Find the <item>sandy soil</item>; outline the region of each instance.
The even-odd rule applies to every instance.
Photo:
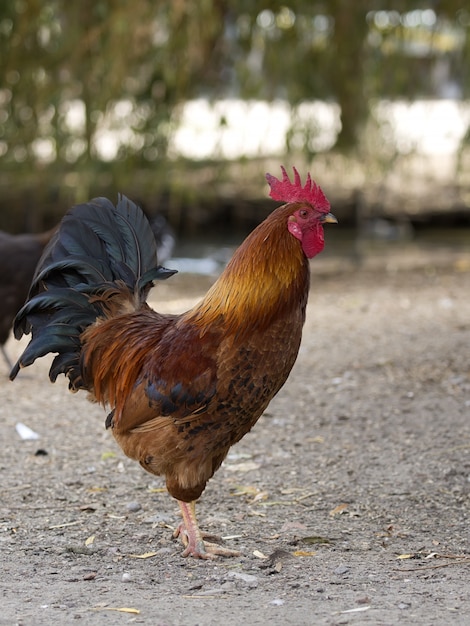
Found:
[[[104,428],[104,412],[81,395],[71,396],[63,379],[53,386],[47,381],[47,359],[22,374],[14,384],[6,381],[6,366],[0,362],[0,434],[3,448],[0,460],[0,624],[30,626],[57,624],[145,624],[149,626],[269,624],[306,625],[373,624],[470,624],[470,365],[470,255],[443,256],[437,266],[431,257],[409,266],[399,258],[354,271],[312,262],[312,289],[302,349],[289,381],[251,433],[233,450],[200,499],[199,516],[203,529],[224,536],[226,545],[241,550],[240,558],[212,561],[182,559],[180,546],[171,536],[179,520],[178,508],[159,481],[125,458]],[[176,277],[155,294],[168,309],[188,306],[207,286],[207,280]],[[21,421],[40,435],[39,440],[22,440],[14,428]],[[7,346],[12,357],[21,349],[12,339]]]

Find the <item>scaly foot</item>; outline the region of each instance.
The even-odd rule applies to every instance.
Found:
[[[186,503],[178,500],[183,516],[183,521],[177,528],[174,533],[174,537],[180,537],[185,549],[182,554],[183,557],[191,556],[194,558],[209,559],[213,559],[219,556],[230,557],[239,556],[240,552],[223,547],[216,543],[205,541],[203,537],[218,539],[212,535],[204,534],[199,530],[195,514],[195,503]]]

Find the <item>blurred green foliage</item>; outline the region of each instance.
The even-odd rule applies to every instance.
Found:
[[[291,3],[274,0],[174,0],[170,3],[159,0],[79,0],[6,0],[0,4],[0,188],[5,209],[29,198],[44,207],[62,206],[88,197],[90,193],[108,188],[139,187],[143,196],[168,192],[168,169],[178,167],[176,158],[168,159],[172,135],[178,124],[179,105],[193,98],[281,99],[293,105],[314,100],[334,101],[340,106],[341,126],[334,149],[347,151],[358,146],[374,98],[443,97],[449,88],[457,98],[466,98],[469,92],[470,10],[466,3],[453,0],[435,2],[366,0],[297,0]],[[101,147],[115,130],[121,138],[117,152],[108,158]],[[299,146],[312,158],[309,136],[316,129],[304,126],[305,141]],[[288,134],[286,150],[291,148]]]

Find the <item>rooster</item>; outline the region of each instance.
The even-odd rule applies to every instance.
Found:
[[[337,221],[322,190],[308,176],[304,187],[296,168],[292,183],[283,167],[281,180],[267,173],[271,198],[285,203],[276,209],[247,237],[201,302],[181,315],[159,314],[145,303],[154,280],[165,279],[175,273],[158,265],[154,238],[140,209],[121,195],[116,206],[103,197],[75,207],[63,218],[58,235],[46,250],[33,281],[29,300],[15,319],[15,337],[32,332],[32,338],[9,375],[13,381],[19,371],[47,353],[56,353],[48,375],[53,383],[61,372],[68,377],[71,391],[88,390],[92,399],[111,409],[105,423],[126,455],[138,461],[147,472],[165,477],[168,491],[178,502],[183,520],[175,532],[184,545],[183,556],[202,558],[237,555],[236,551],[205,541],[196,519],[195,504],[231,447],[251,429],[286,380],[298,355],[309,289],[309,260],[324,248],[323,224]]]

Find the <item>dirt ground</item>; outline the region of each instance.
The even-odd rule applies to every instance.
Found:
[[[241,557],[212,561],[185,560],[171,530],[179,523],[178,507],[158,481],[125,457],[104,428],[105,413],[82,395],[70,395],[63,377],[53,386],[47,380],[48,358],[26,371],[12,384],[6,379],[7,367],[0,362],[0,431],[2,446],[0,461],[0,625],[33,626],[56,624],[182,626],[381,624],[459,625],[470,624],[470,296],[470,253],[436,253],[405,260],[400,254],[354,269],[350,262],[312,261],[312,290],[301,353],[289,380],[254,429],[233,450],[199,501],[201,528],[224,537],[225,545],[240,550]],[[186,308],[207,288],[207,279],[177,276],[153,293],[161,310]],[[20,421],[40,435],[38,440],[22,440],[15,429]],[[11,356],[19,355],[20,345],[12,340],[6,345]]]

